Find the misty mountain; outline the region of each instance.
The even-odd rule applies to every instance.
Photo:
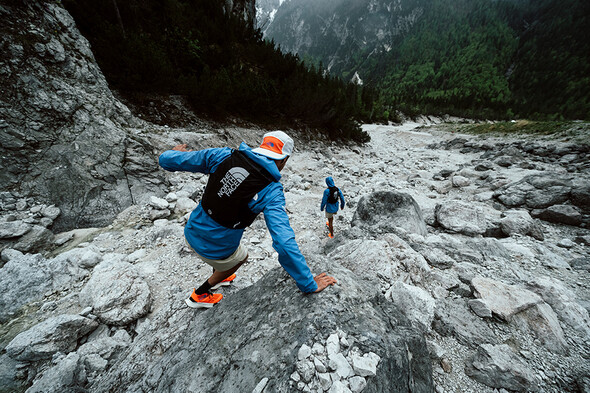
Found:
[[[292,0],[283,3],[276,9],[264,11],[275,16],[266,20],[263,30],[266,39],[273,40],[284,51],[295,53],[309,65],[321,65],[333,75],[349,80],[357,74],[364,83],[379,89],[386,104],[409,113],[446,113],[478,117],[510,118],[516,115],[549,118],[590,118],[590,95],[585,87],[590,84],[590,45],[586,38],[590,33],[590,4],[579,0],[556,1],[506,0],[430,0],[340,0],[325,2],[305,0]],[[260,27],[262,22],[262,12],[257,19]]]

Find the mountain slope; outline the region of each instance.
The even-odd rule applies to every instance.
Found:
[[[284,50],[295,53],[312,64],[322,63],[333,74],[348,80],[357,73],[365,83],[383,90],[383,101],[407,112],[447,113],[478,117],[511,117],[515,115],[540,117],[590,118],[590,95],[584,86],[589,86],[590,64],[590,47],[586,38],[590,33],[590,5],[580,0],[569,0],[565,3],[552,0],[537,1],[443,0],[424,1],[416,0],[400,0],[396,1],[370,0],[359,1],[341,0],[322,6],[306,0],[292,0],[281,5],[265,33],[266,37],[275,41]]]

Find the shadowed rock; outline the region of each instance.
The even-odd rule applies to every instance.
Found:
[[[59,207],[61,213],[54,223],[54,229],[61,230],[77,227],[108,223],[120,211],[143,198],[146,193],[161,193],[162,178],[150,145],[144,137],[134,135],[130,128],[141,125],[128,109],[114,97],[91,52],[89,43],[80,33],[70,15],[59,3],[10,2],[3,5],[9,16],[4,16],[0,31],[0,47],[4,48],[0,63],[3,76],[0,80],[0,88],[3,92],[0,102],[0,115],[2,131],[0,135],[0,190],[15,192]]]
[[[465,370],[467,375],[488,386],[496,388],[503,388],[516,391],[538,391],[538,381],[533,372],[516,354],[514,354],[509,346],[505,344],[495,346],[487,344],[479,346],[476,354],[466,363]]]

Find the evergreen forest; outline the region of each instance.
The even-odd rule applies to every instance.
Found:
[[[368,82],[380,91],[384,102],[406,113],[448,114],[478,118],[505,119],[524,117],[541,120],[590,119],[590,3],[586,0],[432,0],[424,10],[424,14],[410,32],[399,36],[389,52],[379,56],[355,55],[356,62],[351,68],[358,69]]]
[[[224,11],[222,0],[64,0],[63,4],[72,15],[83,35],[90,41],[95,56],[109,84],[123,94],[134,95],[147,93],[187,95],[196,112],[209,116],[220,117],[232,115],[251,121],[269,124],[284,124],[320,130],[332,139],[351,140],[365,143],[370,137],[357,125],[362,121],[379,121],[383,110],[374,107],[378,101],[376,93],[370,89],[344,82],[339,78],[327,75],[318,67],[308,66],[295,55],[282,53],[272,41],[265,41],[260,31],[244,20]]]

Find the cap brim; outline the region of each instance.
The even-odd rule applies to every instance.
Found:
[[[286,154],[279,154],[263,148],[258,148],[252,149],[252,152],[262,155],[275,160],[280,160],[286,157],[288,155]]]

